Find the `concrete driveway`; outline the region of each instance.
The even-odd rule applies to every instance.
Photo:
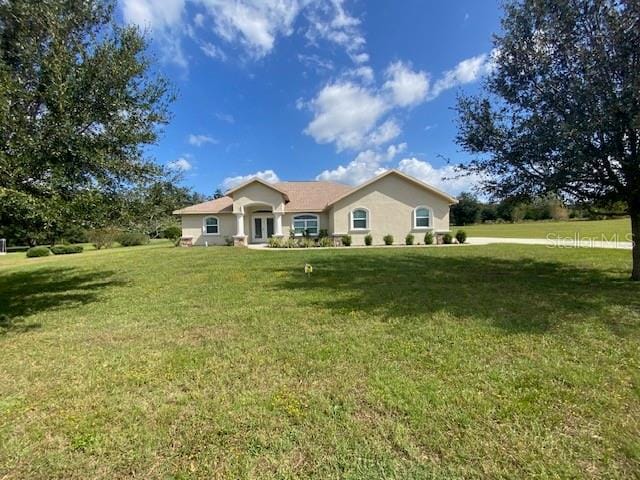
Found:
[[[544,245],[554,248],[602,248],[623,249],[630,250],[632,247],[632,242],[618,241],[599,241],[580,238],[559,238],[555,239],[537,238],[516,238],[494,237],[468,237],[467,243],[473,245],[504,244]]]

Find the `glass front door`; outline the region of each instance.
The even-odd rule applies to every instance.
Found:
[[[274,233],[274,220],[273,216],[260,215],[260,216],[253,216],[252,233],[252,242],[265,242],[267,239],[272,237]]]

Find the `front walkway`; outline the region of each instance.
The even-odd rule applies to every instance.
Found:
[[[581,238],[559,238],[555,239],[537,238],[517,238],[495,237],[469,237],[466,242],[471,245],[506,244],[543,245],[555,248],[600,248],[623,249],[632,249],[632,242],[616,241],[600,241]]]

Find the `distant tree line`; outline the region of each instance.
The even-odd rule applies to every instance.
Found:
[[[549,195],[531,198],[509,198],[494,202],[483,202],[470,192],[463,192],[458,197],[458,204],[451,207],[451,224],[456,225],[468,225],[478,223],[499,223],[504,222],[515,223],[525,221],[584,219],[601,219],[612,216],[620,216],[626,213],[624,204],[595,205],[579,204],[566,205],[556,195]]]

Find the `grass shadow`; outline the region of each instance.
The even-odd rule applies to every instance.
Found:
[[[588,317],[601,316],[602,322],[617,335],[623,336],[640,331],[640,285],[610,275],[605,271],[578,267],[565,263],[535,260],[531,258],[506,259],[484,256],[440,256],[408,250],[394,255],[376,254],[372,252],[352,252],[340,257],[323,255],[313,259],[314,274],[308,280],[299,272],[286,274],[282,269],[274,288],[309,293],[301,295],[300,302],[309,301],[321,308],[333,310],[336,314],[346,314],[356,311],[387,318],[409,318],[443,311],[459,317],[469,316],[480,317],[508,333],[543,333],[556,327],[579,323]]]
[[[44,311],[83,305],[97,300],[101,289],[124,283],[112,278],[114,273],[109,271],[79,271],[73,268],[46,267],[42,268],[0,273],[0,335],[5,334],[10,331],[24,332],[41,327],[41,323],[26,323],[27,318]]]

